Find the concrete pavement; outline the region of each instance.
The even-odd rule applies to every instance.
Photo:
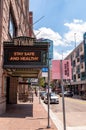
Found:
[[[83,110],[82,115],[80,112],[76,111],[77,112],[69,112],[67,113],[66,111],[66,130],[86,130],[86,117],[85,119],[86,112],[84,111]],[[57,105],[56,106],[55,112],[54,110],[53,112],[51,106],[50,109],[50,116],[54,123],[58,129],[59,130],[63,130],[64,129],[63,126],[63,112],[61,111],[59,111],[60,108],[60,110],[63,108],[59,107],[59,109],[57,109],[57,106],[61,105],[59,104]],[[86,104],[86,102],[82,100],[78,100],[77,98],[77,100],[68,98],[66,99],[70,100],[69,99],[71,100],[69,101],[74,100],[74,102],[76,102],[80,103],[81,101],[82,104]],[[47,106],[42,102],[41,102],[45,109],[47,112]],[[60,103],[62,102],[61,100]]]
[[[0,130],[48,130],[46,129],[53,130],[58,130],[56,126],[53,122],[51,118],[50,119],[50,128],[47,128],[48,124],[48,116],[47,111],[46,111],[41,103],[40,101],[39,103],[39,98],[34,96],[34,98],[33,103],[28,101],[29,102],[18,102],[18,104],[9,105],[6,113],[1,115],[0,116]]]

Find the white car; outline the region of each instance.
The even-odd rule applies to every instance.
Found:
[[[57,103],[58,105],[59,101],[59,97],[54,93],[50,93],[50,103],[52,104],[53,103]],[[46,93],[46,96],[44,98],[44,103],[48,103],[48,95]]]

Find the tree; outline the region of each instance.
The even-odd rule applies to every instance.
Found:
[[[45,81],[43,77],[39,78],[39,86],[40,86],[44,87],[45,83]]]

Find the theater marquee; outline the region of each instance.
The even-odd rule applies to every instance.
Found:
[[[4,62],[3,67],[6,68],[27,68],[38,67],[42,68],[43,67],[47,67],[47,59],[48,47],[48,43],[40,42],[42,43],[38,42],[35,42],[34,45],[30,46],[32,45],[28,45],[28,43],[27,38],[26,40],[24,37],[23,42],[21,42],[22,44],[21,45],[19,41],[19,45],[18,43],[18,39],[14,41],[17,41],[17,45],[15,42],[4,42]],[[24,45],[24,40],[25,39],[25,41],[27,42],[27,46],[26,44]],[[29,41],[31,41],[30,39]]]

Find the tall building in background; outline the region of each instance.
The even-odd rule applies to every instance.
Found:
[[[51,68],[52,64],[53,54],[53,41],[49,39],[40,38],[39,40],[38,38],[38,41],[47,42],[50,44],[49,49],[49,63]]]
[[[38,38],[38,41],[47,42],[50,44],[49,49],[49,64],[50,78],[50,82],[51,80],[51,70],[52,66],[53,52],[53,41],[49,39],[40,38],[39,40]],[[42,68],[42,74],[41,72],[42,77],[46,78],[45,79],[45,82],[48,82],[48,68]]]
[[[76,94],[81,96],[83,96],[81,97],[86,99],[86,33],[84,33],[83,38],[83,40],[71,53],[65,58],[66,60],[69,59],[71,60],[72,70],[72,79],[70,83],[73,91],[75,95]]]

